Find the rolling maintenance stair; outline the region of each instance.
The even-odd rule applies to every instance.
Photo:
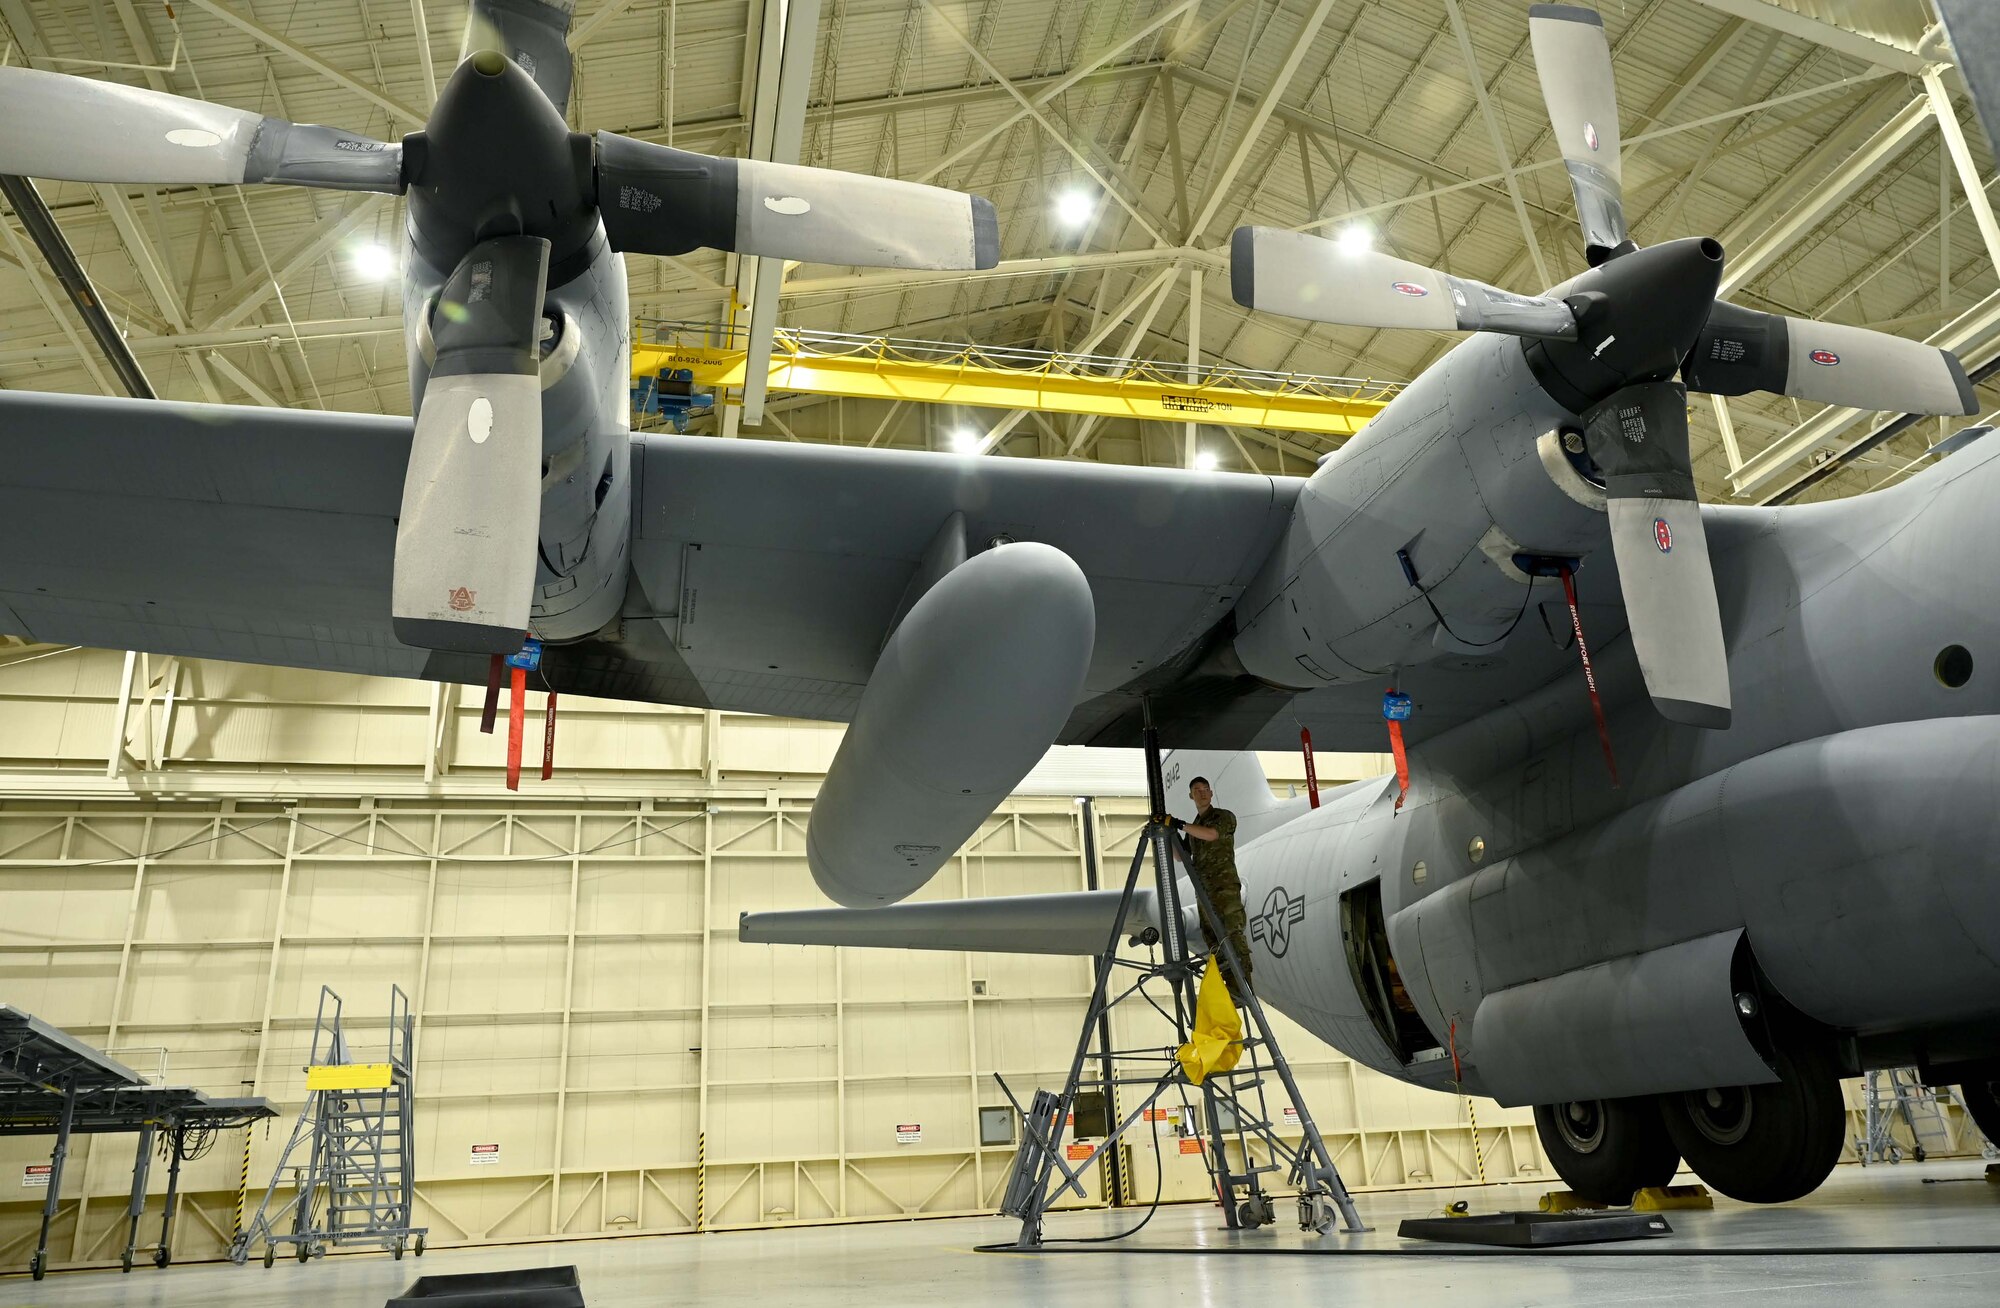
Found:
[[[1045,1246],[1044,1215],[1067,1194],[1087,1199],[1083,1171],[1136,1128],[1150,1129],[1150,1111],[1169,1094],[1179,1098],[1187,1122],[1199,1122],[1204,1160],[1229,1229],[1269,1225],[1276,1215],[1265,1177],[1279,1174],[1296,1193],[1300,1229],[1323,1234],[1339,1220],[1347,1234],[1366,1231],[1252,987],[1244,986],[1240,1011],[1229,1001],[1219,975],[1204,975],[1206,960],[1190,953],[1172,860],[1176,835],[1167,818],[1157,734],[1149,724],[1144,735],[1152,816],[1132,861],[1104,954],[1097,957],[1092,991],[1063,1091],[1038,1090],[1026,1107],[996,1073],[996,1079],[1021,1116],[1022,1135],[1000,1211],[1021,1221],[1020,1235],[1007,1249],[1034,1251]],[[1109,1014],[1117,1005],[1137,999],[1146,1002],[1171,1021],[1176,1046],[1111,1048]],[[1097,1149],[1070,1154],[1062,1139],[1082,1096],[1103,1095],[1107,1130]],[[1160,928],[1128,929],[1128,919],[1142,872],[1152,862]],[[1274,1082],[1285,1091],[1296,1115],[1296,1142],[1271,1119],[1266,1090]],[[1143,962],[1118,956],[1118,944],[1127,939],[1161,948]],[[1187,880],[1201,914],[1218,921],[1198,879]],[[1219,961],[1240,975],[1228,936],[1218,934]]]
[[[411,1225],[414,1172],[412,1113],[412,1047],[414,1024],[406,994],[392,986],[387,1062],[357,1062],[341,1028],[341,999],[330,988],[322,987],[307,1078],[307,1098],[255,1217],[231,1243],[230,1258],[240,1265],[261,1238],[264,1265],[274,1265],[279,1245],[289,1244],[300,1263],[340,1245],[377,1244],[400,1259],[412,1244],[418,1257],[424,1253],[427,1229]],[[297,1179],[290,1199],[276,1201],[288,1171]]]

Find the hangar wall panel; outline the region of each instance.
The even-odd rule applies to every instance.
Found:
[[[739,913],[819,903],[802,850],[812,794],[840,739],[838,726],[565,699],[555,779],[510,796],[497,785],[500,741],[477,732],[477,703],[427,685],[71,650],[0,663],[0,996],[146,1068],[166,1056],[168,1080],[272,1096],[286,1117],[250,1133],[252,1179],[268,1180],[297,1107],[320,986],[339,990],[361,1055],[383,1047],[390,985],[409,991],[417,1014],[419,1216],[440,1244],[992,1211],[1013,1149],[978,1146],[978,1108],[1003,1103],[994,1072],[1022,1093],[1061,1081],[1090,983],[1085,960],[744,945],[733,939]],[[1528,1114],[1478,1103],[1478,1157],[1465,1101],[1419,1091],[1362,1069],[1287,1023],[1280,1030],[1311,1105],[1355,1188],[1547,1178]],[[936,898],[1082,889],[1081,808],[1063,798],[1017,797],[991,818],[921,894]],[[56,1265],[115,1260],[131,1163],[130,1137],[80,1141],[66,1179]],[[179,1257],[218,1256],[233,1225],[243,1132],[185,1171]],[[0,1271],[24,1266],[40,1195],[18,1188],[22,1166],[46,1159],[47,1139],[0,1139]],[[1133,1194],[1195,1200],[1208,1193],[1201,1158],[1161,1135],[1137,1137],[1127,1160]],[[1097,835],[1107,881],[1122,875],[1142,819],[1138,800],[1104,800]],[[1164,1024],[1127,1006],[1115,1041],[1164,1042]],[[1323,781],[1378,769],[1376,758],[1321,756]],[[1302,779],[1299,759],[1265,756],[1278,783]],[[498,1142],[499,1162],[475,1166],[470,1148]],[[151,1221],[165,1180],[155,1168]]]

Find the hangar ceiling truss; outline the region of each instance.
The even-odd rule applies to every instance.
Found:
[[[1365,227],[1379,248],[1522,292],[1574,273],[1583,263],[1528,49],[1525,0],[820,0],[810,52],[772,33],[780,0],[578,0],[576,123],[716,153],[755,153],[978,190],[999,206],[1003,262],[978,275],[752,267],[716,253],[631,261],[634,310],[644,316],[725,323],[739,304],[751,354],[798,331],[949,341],[1250,373],[1409,379],[1449,347],[1452,338],[1303,324],[1245,314],[1218,273],[1230,229],[1247,221],[1328,231]],[[1994,164],[1926,0],[1604,0],[1623,104],[1628,204],[1641,242],[1711,232],[1730,249],[1732,296],[1754,307],[1953,341],[1974,368],[2000,351],[1999,229],[1986,198]],[[172,398],[407,413],[409,398],[396,279],[370,272],[359,250],[398,244],[399,202],[296,190],[47,184],[48,202],[156,389]],[[416,128],[457,56],[463,5],[443,0],[0,0],[0,50],[6,58],[391,137]],[[1262,467],[1334,448],[1345,432],[1209,427],[1138,416],[775,390],[762,407],[724,402],[714,424],[770,437],[940,447],[971,426],[988,452],[1184,464],[1204,449],[1228,467]],[[1755,498],[1880,419],[1765,397],[1696,406],[1696,470],[1710,496]],[[10,213],[0,220],[0,386],[91,391],[115,384]],[[1894,476],[1947,429],[1926,421],[1812,489],[1812,496],[1850,493]]]

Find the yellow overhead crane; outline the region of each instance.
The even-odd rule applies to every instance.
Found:
[[[1153,362],[1007,347],[1000,348],[782,328],[775,333],[769,377],[769,390],[1007,410],[1021,409],[1164,422],[1191,422],[1303,432],[1341,439],[1353,435],[1399,391],[1398,382]],[[711,323],[640,320],[631,351],[635,385],[676,369],[691,372],[693,385],[716,391],[744,384],[747,354],[742,329]]]

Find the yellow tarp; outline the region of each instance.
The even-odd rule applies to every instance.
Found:
[[[308,1091],[333,1090],[385,1089],[394,1084],[390,1064],[378,1064],[357,1064],[315,1065],[307,1067],[307,1087]]]
[[[1229,1071],[1239,1062],[1242,1052],[1242,1028],[1241,1019],[1215,960],[1211,956],[1199,987],[1193,1036],[1190,1041],[1179,1049],[1177,1057],[1191,1084],[1200,1085],[1208,1076]]]

